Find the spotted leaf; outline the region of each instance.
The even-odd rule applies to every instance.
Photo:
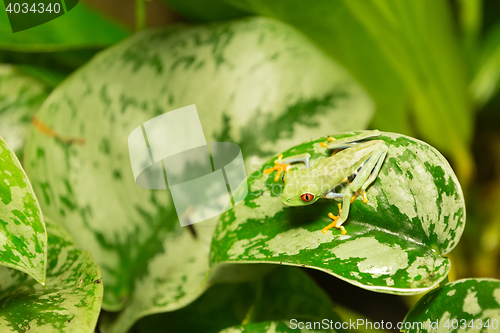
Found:
[[[296,328],[312,328],[315,322],[322,322],[327,323],[320,332],[335,332],[335,322],[340,328],[340,320],[338,316],[333,310],[334,306],[326,293],[302,270],[298,268],[282,266],[278,267],[262,278],[254,281],[244,283],[215,285],[211,287],[198,299],[186,307],[177,311],[152,315],[142,319],[134,326],[138,333],[158,333],[163,332],[165,323],[169,325],[169,332],[274,332],[301,332]],[[315,328],[320,328],[317,323]]]
[[[181,228],[168,191],[143,189],[134,182],[128,150],[128,135],[138,126],[156,116],[195,103],[207,141],[233,142],[239,145],[248,164],[253,156],[264,156],[317,134],[366,127],[373,112],[373,104],[362,88],[341,68],[296,30],[276,21],[263,18],[252,18],[239,21],[192,27],[179,26],[141,32],[100,54],[55,89],[38,112],[26,146],[26,166],[46,215],[65,226],[80,247],[90,250],[101,267],[105,286],[103,308],[112,311],[127,311],[116,321],[115,332],[122,332],[144,315],[183,307],[205,291],[204,280],[208,267],[209,245],[213,228],[204,222],[196,225],[196,238],[185,228]]]
[[[78,333],[93,332],[99,315],[103,289],[99,268],[88,252],[82,252],[75,247],[70,237],[59,227],[47,222],[48,242],[48,260],[46,286],[39,285],[35,280],[23,273],[6,267],[0,267],[0,331],[16,333],[33,332],[51,332]]]
[[[46,259],[46,234],[44,222],[38,202],[28,179],[16,156],[0,136],[0,264],[17,269],[30,275],[43,285],[45,281]]]
[[[30,77],[18,73],[15,67],[8,65],[0,65],[0,133],[9,146],[21,160],[22,152],[30,123],[34,114],[48,95],[46,86],[40,82]]]
[[[328,216],[328,212],[339,213],[335,200],[322,199],[309,206],[299,207],[286,207],[282,202],[281,195],[283,184],[281,180],[274,181],[276,171],[267,175],[263,171],[273,165],[274,158],[248,178],[248,186],[252,189],[244,202],[222,216],[215,232],[211,249],[211,263],[277,263],[314,268],[326,272],[362,288],[385,293],[404,294],[422,293],[436,285],[447,276],[451,264],[444,255],[453,249],[462,234],[465,222],[465,206],[460,184],[448,163],[438,151],[425,143],[405,136],[384,132],[380,138],[384,140],[389,150],[377,179],[367,190],[367,205],[359,197],[351,204],[349,216],[344,225],[348,233],[343,236],[337,228],[323,234],[322,229],[333,221]],[[328,150],[320,145],[327,139],[323,138],[296,146],[283,152],[284,157],[305,153],[311,154],[312,165],[329,156]],[[338,138],[353,135],[353,133],[332,136]]]
[[[470,278],[452,282],[429,292],[417,302],[405,317],[403,327],[406,327],[403,332],[435,332],[439,331],[454,332],[463,332],[467,331],[484,332],[498,332],[500,325],[500,280],[492,279],[478,279]]]

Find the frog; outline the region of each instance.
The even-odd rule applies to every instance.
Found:
[[[337,216],[329,211],[328,216],[333,221],[322,229],[323,234],[334,228],[340,229],[342,235],[348,234],[343,224],[348,218],[350,206],[358,195],[362,194],[364,203],[368,203],[366,190],[377,178],[389,149],[384,141],[376,138],[382,134],[377,130],[368,130],[352,136],[336,139],[329,136],[326,142],[321,142],[321,146],[333,152],[330,156],[321,160],[311,167],[311,155],[307,153],[284,158],[281,154],[274,162],[274,166],[265,170],[265,174],[277,171],[274,181],[278,181],[281,174],[284,187],[282,194],[282,203],[287,206],[294,207],[311,205],[320,199],[331,199],[342,200],[342,204],[338,203],[339,212]],[[305,168],[300,169],[291,167],[295,163],[304,163]],[[348,187],[342,193],[335,191],[340,187]]]

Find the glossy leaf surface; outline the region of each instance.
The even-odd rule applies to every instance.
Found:
[[[482,47],[478,62],[476,67],[475,74],[471,84],[472,93],[476,101],[479,105],[483,105],[486,103],[497,93],[500,86],[500,25],[496,25],[488,33],[485,39],[484,45]]]
[[[29,180],[13,151],[8,146],[0,136],[0,264],[17,269],[30,275],[41,283],[45,282],[47,239],[43,217],[38,203]]]
[[[423,138],[446,154],[452,156],[459,175],[466,182],[470,181],[474,170],[472,157],[468,150],[473,131],[473,115],[472,104],[469,98],[466,65],[455,30],[451,8],[447,1],[424,0],[420,1],[395,0],[390,2],[374,0],[361,1],[341,0],[322,0],[314,1],[286,0],[269,1],[265,0],[217,0],[216,4],[229,4],[240,10],[277,19],[295,26],[307,35],[350,71],[369,92],[377,103],[377,112],[374,118],[374,126],[382,130],[389,130],[411,135],[413,125]],[[194,8],[206,6],[205,2],[189,1]],[[408,117],[408,104],[411,108],[412,118]]]
[[[139,333],[162,333],[167,322],[171,333],[180,332],[232,332],[249,331],[268,332],[273,326],[279,333],[281,328],[286,332],[290,331],[289,326],[299,326],[298,322],[289,321],[293,319],[304,322],[320,321],[325,320],[329,326],[334,327],[339,318],[333,311],[333,305],[329,298],[302,269],[283,266],[276,269],[261,279],[246,283],[214,285],[198,299],[186,307],[177,311],[159,314],[143,318],[135,326]],[[317,330],[323,332],[335,332],[329,328],[322,330]],[[306,323],[300,324],[303,329]]]
[[[88,252],[82,252],[75,247],[70,237],[59,227],[47,222],[48,242],[48,261],[46,285],[43,286],[23,273],[6,267],[0,267],[0,331],[4,332],[75,333],[90,333],[94,331],[102,300],[103,286],[98,266]]]
[[[34,114],[41,105],[48,95],[48,89],[44,84],[28,76],[20,74],[14,66],[6,65],[0,65],[0,133],[9,146],[16,154],[21,161],[25,141],[32,118]]]
[[[203,222],[195,225],[196,238],[185,228],[181,228],[168,191],[143,189],[136,185],[131,168],[128,147],[128,137],[132,130],[155,116],[191,104],[196,105],[207,141],[233,142],[239,145],[248,164],[252,156],[265,156],[319,133],[366,127],[373,112],[373,103],[349,75],[296,30],[277,21],[261,18],[253,18],[235,22],[195,27],[172,27],[139,33],[122,43],[103,52],[54,90],[37,114],[38,123],[30,132],[26,152],[26,164],[36,192],[40,196],[44,213],[66,227],[79,245],[89,250],[100,265],[105,283],[104,309],[114,311],[123,310],[110,331],[121,332],[127,330],[138,318],[153,313],[174,310],[191,302],[206,289],[203,283],[208,267],[208,254],[213,225]]]
[[[425,143],[405,136],[385,132],[381,137],[390,149],[376,181],[367,189],[368,204],[358,198],[351,204],[349,216],[344,224],[348,235],[341,235],[337,228],[324,234],[321,229],[331,222],[328,213],[338,214],[337,204],[334,200],[322,199],[309,206],[299,207],[285,207],[281,200],[282,181],[274,182],[275,172],[268,175],[262,171],[273,165],[274,158],[249,177],[248,184],[251,190],[244,202],[222,216],[215,232],[211,250],[211,263],[277,263],[314,268],[333,275],[360,287],[379,292],[399,294],[412,294],[421,293],[432,288],[445,278],[450,268],[449,260],[442,256],[452,250],[462,234],[465,222],[465,207],[462,192],[456,177],[448,163],[438,151]],[[313,165],[330,154],[319,144],[327,139],[323,138],[293,147],[283,152],[284,157],[305,153],[311,154]],[[336,139],[353,134],[333,135]]]
[[[455,332],[473,331],[478,332],[497,332],[500,328],[500,280],[490,279],[478,279],[470,278],[449,283],[430,292],[421,298],[409,312],[403,321],[409,328],[404,332],[434,332],[438,331]],[[421,327],[411,327],[411,323],[421,323]]]
[[[374,116],[373,125],[381,130],[387,129],[407,134],[412,134],[406,111],[406,104],[407,94],[403,82],[378,46],[379,40],[374,39],[344,1],[318,0],[310,2],[285,0],[275,1],[247,0],[217,0],[208,2],[196,0],[165,0],[183,15],[196,21],[201,19],[214,21],[223,20],[233,15],[245,15],[249,13],[277,19],[292,25],[301,31],[349,71],[367,90],[376,104],[377,111]],[[219,6],[218,11],[212,9]]]

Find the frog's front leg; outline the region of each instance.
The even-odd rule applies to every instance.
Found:
[[[349,192],[350,193],[343,193],[337,195],[342,195],[343,200],[342,207],[339,203],[339,216],[334,216],[331,212],[327,215],[334,221],[322,229],[322,232],[325,233],[330,229],[334,227],[340,229],[343,236],[347,233],[345,229],[342,225],[347,219],[349,212],[350,205],[351,201],[351,198],[353,194]]]
[[[307,170],[310,166],[310,161],[311,155],[307,153],[303,153],[305,154],[301,154],[283,158],[283,154],[280,154],[274,162],[274,166],[270,168],[264,170],[264,174],[268,174],[276,170],[278,171],[273,181],[278,181],[281,174],[290,170],[292,162],[293,163],[303,162]]]
[[[363,140],[380,136],[380,131],[376,130],[372,130],[370,131],[365,131],[360,134],[352,136],[339,139],[335,139],[331,137],[328,137],[328,143],[322,145],[322,146],[331,150],[352,148],[361,141]]]

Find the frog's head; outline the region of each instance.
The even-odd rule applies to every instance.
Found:
[[[288,206],[304,206],[309,205],[317,201],[322,195],[320,187],[315,183],[313,178],[309,174],[304,174],[303,170],[290,170],[284,175],[283,180],[285,186],[282,195],[282,202]]]

